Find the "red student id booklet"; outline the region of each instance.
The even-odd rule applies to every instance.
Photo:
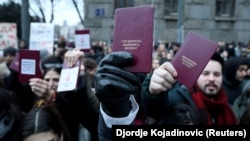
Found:
[[[126,68],[125,69],[131,72],[147,73],[151,71],[152,65],[153,38],[154,20],[154,7],[153,5],[149,5],[147,6],[129,7],[116,9],[115,14],[114,34],[113,41],[113,45],[112,49],[114,52],[117,51],[123,51],[130,52],[133,56],[133,65]]]
[[[28,81],[32,78],[42,78],[42,73],[40,65],[40,54],[39,50],[28,50],[24,49],[19,51],[18,59],[19,61],[18,66],[17,64],[18,70],[17,68],[19,75],[19,81],[25,83],[30,82]]]
[[[90,30],[88,29],[84,29],[82,30],[76,30],[75,33],[75,48],[78,48],[85,52],[89,52],[91,47],[90,40]]]
[[[212,56],[215,52],[218,46],[215,42],[198,34],[193,32],[189,32],[185,38],[185,39],[181,46],[171,61],[171,62],[175,68],[178,74],[177,78],[175,79],[187,87],[190,88],[192,87],[206,66],[208,62]]]

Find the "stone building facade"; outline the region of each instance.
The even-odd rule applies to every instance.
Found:
[[[154,36],[154,40],[157,41],[162,40],[167,42],[178,41],[182,42],[186,34],[190,31],[194,31],[215,41],[220,41],[231,42],[231,41],[248,43],[250,39],[250,0],[85,0],[85,14],[84,27],[90,30],[92,40],[101,40],[110,41],[112,40],[114,23],[114,18],[115,8],[124,7],[148,5],[155,5]]]

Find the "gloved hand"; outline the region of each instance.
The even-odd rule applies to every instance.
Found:
[[[138,93],[138,89],[140,86],[140,82],[137,76],[134,74],[123,69],[126,67],[132,65],[133,61],[133,57],[130,53],[126,52],[112,52],[103,58],[99,64],[96,74],[96,83],[95,87],[96,91],[96,94],[102,105],[103,110],[109,115],[113,117],[123,117],[128,115],[131,109],[131,104],[129,98],[131,94],[136,94]]]

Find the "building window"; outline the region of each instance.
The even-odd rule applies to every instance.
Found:
[[[129,7],[133,7],[134,5],[134,0],[115,0],[115,9],[118,8]]]
[[[216,16],[221,17],[230,17],[234,16],[235,4],[235,0],[216,0]]]
[[[165,0],[164,3],[165,8],[164,13],[166,15],[178,15],[178,0]]]

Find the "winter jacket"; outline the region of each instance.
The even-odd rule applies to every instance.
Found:
[[[162,107],[168,107],[180,102],[183,103],[185,103],[191,106],[192,107],[196,108],[196,106],[188,90],[185,86],[180,84],[181,83],[176,83],[173,87],[173,88],[166,92],[163,92],[154,96],[155,95],[151,95],[148,88],[150,83],[151,78],[149,75],[144,81],[142,85],[142,91],[141,96],[142,104],[144,108],[146,113],[150,116],[154,118],[159,118],[163,116],[164,114],[164,108],[159,108]]]

